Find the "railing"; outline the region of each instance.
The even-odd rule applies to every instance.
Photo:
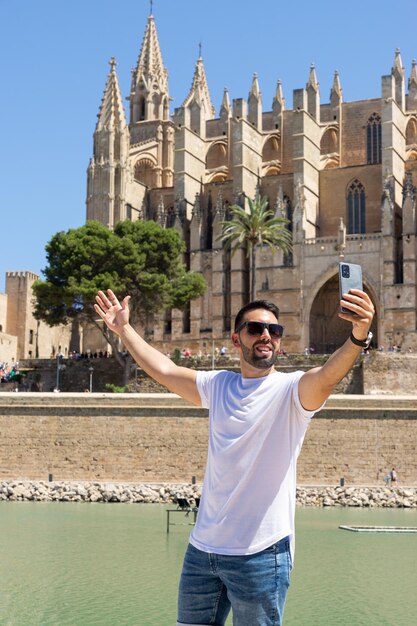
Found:
[[[346,234],[346,242],[372,240],[377,240],[382,237],[382,233],[378,232],[379,233],[359,234]],[[320,245],[329,244],[339,244],[340,242],[337,237],[332,236],[330,237],[323,237],[311,238],[305,239],[305,245],[311,245],[322,244]]]

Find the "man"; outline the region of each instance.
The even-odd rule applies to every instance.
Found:
[[[351,290],[340,303],[347,312],[338,314],[340,318],[353,323],[350,338],[321,366],[308,371],[283,374],[274,370],[284,328],[278,324],[279,311],[273,303],[261,300],[249,303],[240,310],[236,317],[232,341],[239,354],[241,374],[224,371],[204,372],[178,366],[144,341],[129,324],[129,295],[120,303],[110,289],[105,295],[101,290],[96,298],[95,310],[111,330],[117,333],[136,362],[153,378],[192,403],[209,408],[209,446],[207,464],[198,517],[186,552],[180,584],[177,625],[224,625],[231,607],[234,626],[281,626],[293,555],[296,476],[296,462],[309,421],[326,400],[338,382],[347,374],[371,336],[369,332],[374,312],[371,300],[362,290]]]

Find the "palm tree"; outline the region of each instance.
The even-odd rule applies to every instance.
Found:
[[[274,251],[281,249],[286,253],[292,250],[292,235],[286,226],[290,221],[283,217],[276,217],[268,205],[268,200],[257,195],[254,201],[248,198],[249,212],[237,204],[230,207],[231,219],[221,223],[222,231],[218,239],[223,241],[230,246],[232,254],[241,247],[246,247],[247,255],[250,260],[251,282],[251,300],[256,298],[256,247],[266,245]]]

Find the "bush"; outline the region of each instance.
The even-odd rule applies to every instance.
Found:
[[[174,350],[171,358],[174,363],[178,365],[180,363],[181,359],[181,351],[177,346]]]
[[[113,393],[126,393],[128,390],[128,385],[120,386],[118,386],[113,384],[109,383],[105,385],[106,390],[107,390]]]

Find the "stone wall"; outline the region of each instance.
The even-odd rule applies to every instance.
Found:
[[[0,363],[7,363],[10,367],[16,359],[17,351],[17,337],[12,335],[7,334],[4,332],[0,332]]]
[[[417,386],[417,354],[413,353],[406,354],[391,352],[373,352],[370,356],[365,359],[363,370],[363,385],[365,394],[382,394],[386,395],[393,394],[415,394]]]
[[[59,373],[59,390],[66,392],[82,392],[89,388],[90,374],[90,368],[93,368],[92,377],[92,392],[108,392],[106,385],[110,383],[117,386],[123,386],[123,370],[114,357],[108,358],[90,358],[74,360],[65,358],[59,362],[65,366]],[[19,391],[37,391],[50,392],[57,386],[57,359],[28,359],[20,361],[20,368],[28,374]],[[299,370],[304,371],[322,364],[327,357],[320,355],[305,357],[301,355],[291,355],[287,357],[279,357],[277,366],[278,370],[288,372]],[[142,369],[132,364],[129,383],[129,391],[135,392],[168,391],[164,387],[150,379]],[[362,363],[360,360],[337,387],[334,393],[363,393],[362,372]],[[212,369],[212,360],[210,355],[206,358],[193,358],[180,360],[182,365],[199,369]],[[222,369],[240,370],[238,359],[228,356],[224,357],[218,356],[215,360],[215,368]],[[166,352],[168,346],[161,346],[161,351]],[[0,386],[0,392],[9,390]]]
[[[23,479],[46,480],[51,473],[55,480],[190,482],[193,475],[198,482],[203,479],[207,450],[207,411],[190,405],[170,394],[133,394],[105,396],[97,394],[51,394],[1,394],[4,403],[0,406],[0,479]],[[341,477],[349,484],[381,484],[392,465],[397,468],[400,484],[417,484],[417,398],[401,399],[371,399],[358,396],[332,396],[326,407],[312,420],[299,461],[298,480],[300,484],[339,484]]]

